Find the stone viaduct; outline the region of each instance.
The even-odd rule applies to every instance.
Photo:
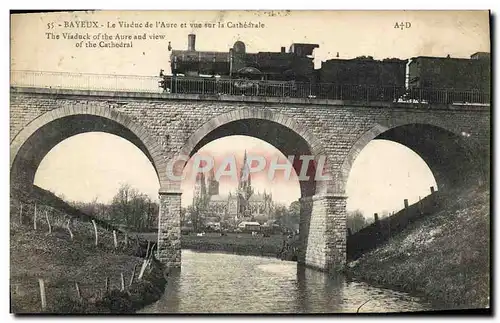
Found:
[[[490,166],[490,106],[470,106],[388,103],[360,103],[313,99],[269,98],[226,96],[73,90],[21,87],[11,87],[10,116],[10,172],[12,181],[32,185],[37,167],[44,157],[56,144],[69,137],[83,132],[100,131],[118,135],[136,145],[150,160],[156,171],[161,188],[159,192],[160,205],[158,241],[158,258],[168,266],[181,266],[180,226],[181,194],[179,182],[170,181],[167,175],[167,163],[180,154],[191,156],[204,145],[221,137],[233,135],[248,135],[264,140],[280,150],[285,156],[303,154],[327,157],[327,172],[332,175],[330,180],[301,182],[300,256],[298,262],[323,270],[341,269],[346,263],[346,197],[345,188],[352,164],[364,146],[374,139],[385,139],[401,143],[419,154],[432,171],[440,190],[489,180]]]

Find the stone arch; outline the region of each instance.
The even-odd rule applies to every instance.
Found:
[[[242,133],[228,133],[224,135],[217,134],[213,135],[217,130],[233,123],[247,121],[250,123],[256,121],[268,122],[270,126],[275,126],[283,129],[294,135],[307,146],[308,153],[314,156],[326,155],[325,150],[320,140],[313,135],[308,129],[291,118],[283,114],[263,108],[243,108],[219,115],[206,122],[193,133],[172,160],[174,160],[179,156],[191,156],[206,143],[224,136],[237,135]],[[315,185],[316,187],[315,194],[326,194],[332,191],[333,187],[333,179],[326,181],[318,181]],[[170,183],[169,190],[179,190],[180,183]],[[186,164],[182,163],[176,166],[176,173]],[[326,166],[326,173],[333,174],[328,163]],[[279,147],[274,146],[279,150],[286,155],[288,154]],[[256,136],[258,138],[273,144],[264,138]],[[246,135],[254,136],[252,133]]]
[[[206,135],[220,126],[227,123],[244,119],[259,119],[271,121],[279,124],[290,129],[302,137],[305,141],[311,145],[311,152],[315,154],[323,153],[324,149],[320,141],[314,138],[314,136],[305,127],[300,125],[294,120],[283,114],[266,109],[258,108],[243,108],[219,115],[206,122],[192,134],[179,153],[189,155],[194,149],[197,143],[201,141]]]
[[[10,160],[11,178],[15,180],[22,180],[23,184],[33,184],[35,173],[44,156],[56,145],[62,141],[76,134],[94,131],[101,131],[117,135],[129,141],[141,150],[151,162],[161,184],[164,177],[165,162],[162,157],[162,149],[155,139],[149,135],[147,130],[139,124],[135,123],[131,118],[109,107],[100,107],[84,105],[75,105],[75,106],[56,108],[39,116],[28,124],[10,141]]]
[[[455,185],[462,185],[470,181],[463,181],[459,178],[465,176],[458,171],[463,170],[470,171],[473,176],[478,176],[478,183],[485,179],[480,162],[476,158],[479,145],[474,139],[468,138],[464,138],[463,136],[443,127],[424,123],[404,123],[387,127],[380,124],[376,124],[361,135],[355,143],[350,149],[342,164],[341,169],[340,178],[338,182],[340,192],[345,192],[347,181],[353,164],[358,155],[368,143],[375,139],[385,139],[399,143],[409,148],[419,155],[427,164],[434,176],[436,180],[438,187],[449,187]]]

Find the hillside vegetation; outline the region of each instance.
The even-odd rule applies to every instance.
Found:
[[[145,261],[146,252],[145,242],[116,230],[117,242],[116,247],[111,226],[96,219],[98,240],[96,245],[93,218],[73,208],[48,191],[34,187],[30,190],[12,188],[11,195],[10,240],[10,275],[11,313],[38,313],[43,312],[58,313],[131,312],[159,298],[163,292],[165,281],[159,264],[152,257],[140,281],[139,272]],[[46,307],[42,308],[39,279],[43,279],[46,298]],[[122,274],[126,286],[122,292]],[[130,285],[132,275],[134,279]]]
[[[490,195],[488,186],[458,193],[456,192],[448,193],[440,211],[412,223],[400,233],[394,236],[386,243],[375,250],[348,264],[348,274],[354,278],[377,284],[423,295],[435,303],[437,307],[445,309],[468,308],[489,308],[490,282]]]

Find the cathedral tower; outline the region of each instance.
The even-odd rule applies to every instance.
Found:
[[[195,181],[193,200],[193,204],[201,200],[202,201],[206,200],[206,196],[207,192],[206,188],[205,177],[203,173],[199,173],[196,177],[196,183]]]
[[[213,168],[212,169],[209,174],[208,179],[208,195],[210,196],[219,195],[219,183],[215,178],[215,176]]]

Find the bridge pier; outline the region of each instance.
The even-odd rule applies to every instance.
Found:
[[[164,264],[166,268],[181,268],[181,239],[180,219],[181,207],[181,191],[164,191],[160,190],[159,195],[159,217],[157,259]]]
[[[300,199],[301,207],[300,224],[299,228],[300,234],[301,249],[298,258],[298,262],[310,267],[329,272],[339,271],[343,269],[346,263],[346,196],[336,195],[315,195],[310,197],[305,197]]]

